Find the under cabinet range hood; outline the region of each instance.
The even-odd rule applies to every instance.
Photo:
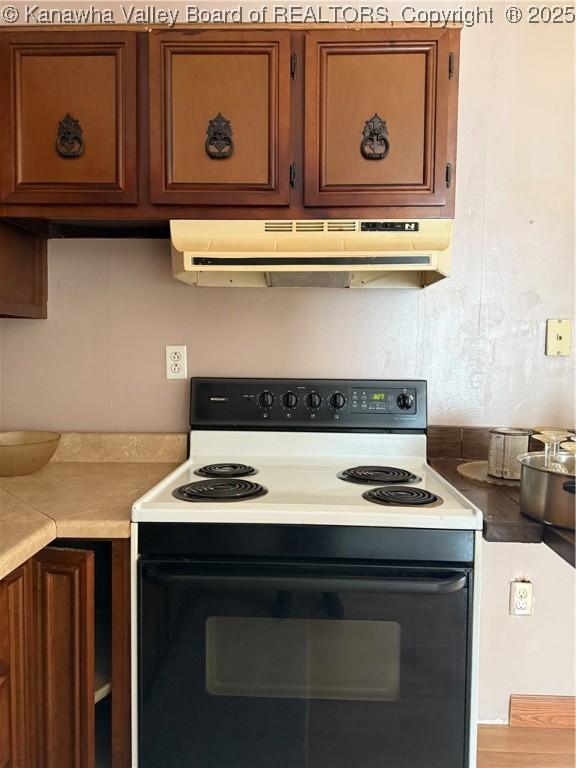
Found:
[[[449,275],[453,221],[447,219],[375,220],[175,220],[171,221],[173,275],[178,279],[195,286],[228,287],[331,287],[354,288],[423,288]]]

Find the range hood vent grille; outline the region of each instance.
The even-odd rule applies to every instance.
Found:
[[[340,222],[334,221],[335,222],[329,221],[331,222],[327,222],[327,232],[355,232],[357,226],[355,221],[344,221]]]
[[[334,221],[312,220],[304,220],[302,221],[268,221],[264,222],[264,231],[272,233],[301,232],[357,232],[357,221]]]
[[[293,222],[289,221],[267,221],[264,225],[265,232],[293,232]]]
[[[296,232],[323,232],[325,228],[325,222],[319,221],[309,220],[311,221],[300,221],[296,222]]]
[[[349,288],[351,284],[351,272],[324,272],[312,271],[310,272],[270,272],[266,273],[266,279],[268,287],[319,287],[342,288]]]

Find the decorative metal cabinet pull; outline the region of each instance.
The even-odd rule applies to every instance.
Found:
[[[376,112],[370,119],[366,121],[363,131],[363,139],[361,145],[361,152],[364,158],[370,160],[382,160],[388,155],[390,148],[390,143],[388,137],[388,131],[386,123]]]
[[[224,159],[232,156],[234,149],[232,138],[232,130],[230,122],[219,112],[215,118],[209,121],[205,146],[207,155],[212,159]]]
[[[64,158],[75,158],[80,156],[84,153],[84,148],[83,130],[79,121],[67,113],[63,120],[59,122],[57,137],[55,145],[57,151],[60,156]]]

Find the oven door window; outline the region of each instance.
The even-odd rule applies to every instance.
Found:
[[[365,621],[318,619],[224,617],[219,615],[206,620],[206,689],[211,695],[227,696],[338,700],[345,701],[392,701],[398,699],[400,686],[401,627],[396,621]]]
[[[337,565],[139,561],[139,768],[464,768],[467,764],[467,670],[469,599],[468,570]]]

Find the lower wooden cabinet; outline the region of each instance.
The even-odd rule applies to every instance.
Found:
[[[0,768],[94,768],[96,757],[95,721],[96,715],[95,688],[95,618],[102,591],[107,595],[108,632],[111,651],[111,693],[106,740],[111,745],[101,764],[116,768],[130,768],[129,569],[129,541],[94,542],[83,542],[70,549],[66,541],[62,546],[48,547],[0,581]],[[97,585],[96,572],[102,577]]]
[[[37,621],[38,675],[37,703],[39,707],[38,764],[46,768],[93,768],[95,759],[94,738],[94,615],[94,554],[90,551],[48,548],[34,556],[36,597],[36,617]]]
[[[33,709],[33,693],[31,683],[34,678],[34,652],[32,632],[33,598],[32,582],[33,578],[33,567],[30,561],[16,569],[0,583],[0,768],[26,768],[35,764],[35,729],[31,726],[35,718],[29,716]]]

